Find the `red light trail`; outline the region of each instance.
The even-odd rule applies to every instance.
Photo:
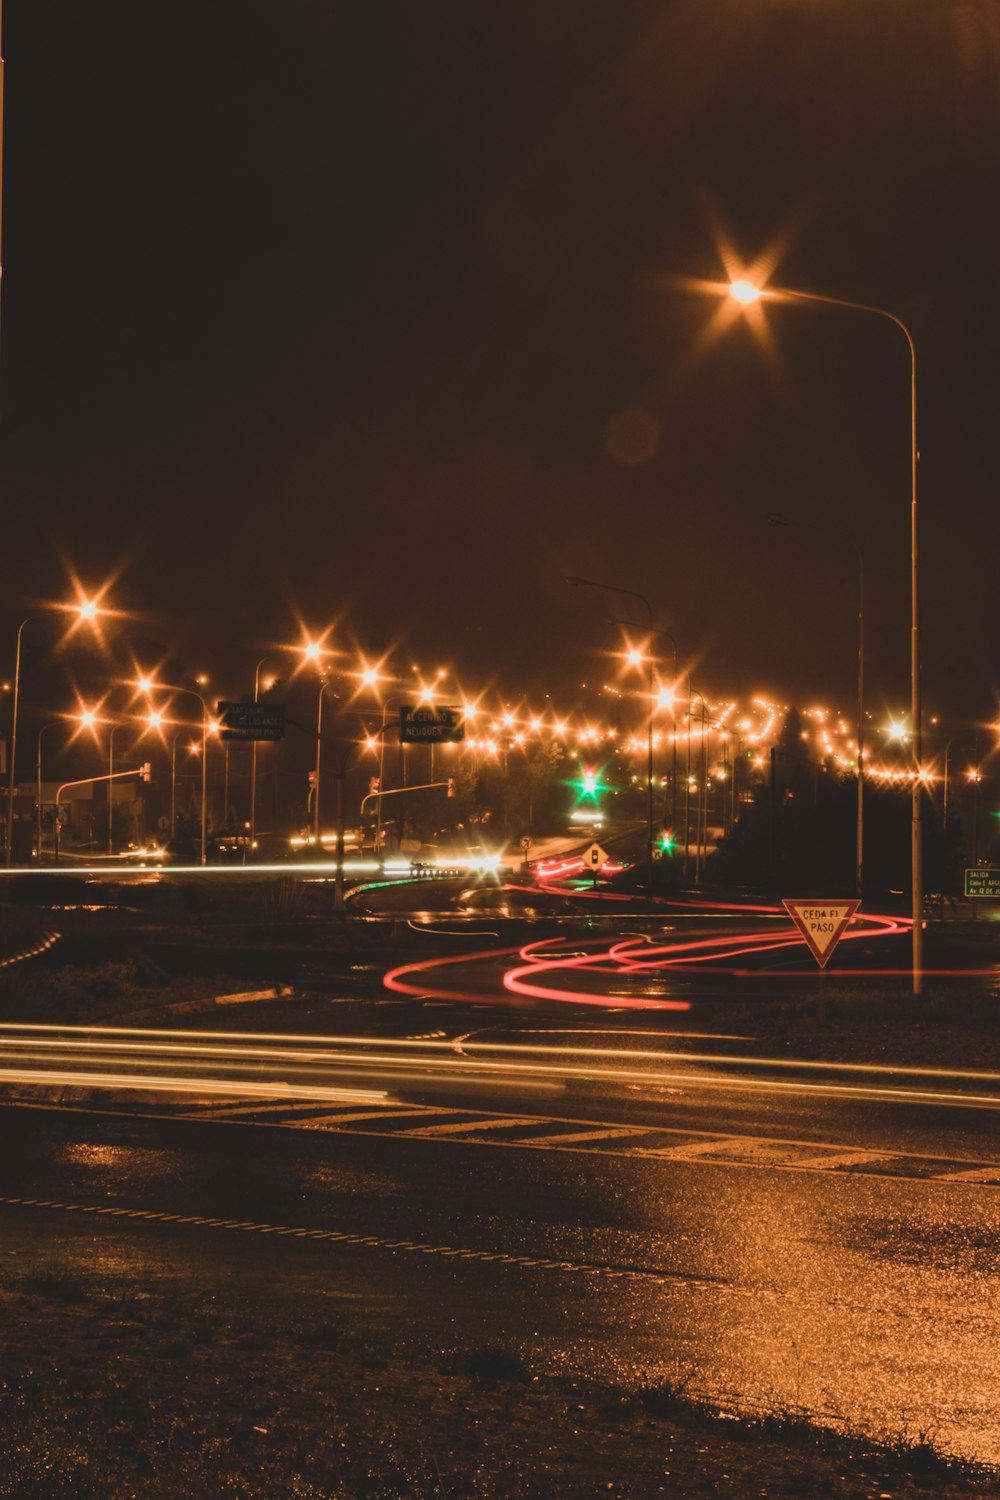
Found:
[[[502,986],[510,995],[536,1000],[628,1010],[690,1010],[690,1001],[647,996],[610,995],[606,989],[583,988],[557,983],[557,975],[567,979],[596,973],[612,980],[688,969],[695,964],[714,974],[739,977],[762,972],[777,978],[815,977],[814,970],[776,971],[763,966],[752,970],[732,966],[732,959],[787,951],[806,946],[793,924],[757,934],[730,928],[707,937],[651,945],[646,937],[617,938],[609,944],[588,942],[583,952],[578,938],[573,953],[553,951],[567,940],[551,937],[516,949],[506,948],[424,960],[393,969],[383,977],[385,986],[396,993],[495,1004],[496,994],[427,987],[427,977],[453,965],[493,964],[516,953],[521,962],[503,971]],[[842,941],[883,936],[903,936],[910,928],[908,919],[869,913],[857,916]],[[781,916],[780,908],[768,906],[741,906],[731,903],[662,903],[700,912],[747,913],[750,917]],[[892,971],[864,970],[868,973],[896,973]]]

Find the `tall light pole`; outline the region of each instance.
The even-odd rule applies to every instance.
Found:
[[[689,680],[688,691],[685,816],[685,885],[687,881],[689,854],[691,777],[690,772],[691,761],[690,748],[691,724],[693,717],[692,703],[696,697],[700,701],[701,743],[700,757],[702,768],[701,787],[695,809],[696,848],[695,853],[695,885],[700,884],[702,857],[702,810],[706,794],[704,785],[707,778],[707,748],[706,744],[707,706],[703,693],[691,690]]]
[[[171,839],[176,838],[176,754],[178,741],[191,732],[189,726],[180,730],[171,738],[171,786],[170,809],[170,825]],[[193,740],[188,747],[189,753],[201,753],[201,747]]]
[[[42,726],[37,735],[36,758],[36,839],[37,851],[36,856],[38,865],[42,865],[43,819],[42,780],[42,744],[43,736],[51,729],[67,723],[66,719],[60,719],[48,723]],[[58,807],[55,814],[58,816]]]
[[[876,316],[895,325],[906,341],[910,366],[910,593],[911,597],[910,630],[911,722],[913,758],[911,807],[911,906],[912,928],[912,989],[915,996],[923,989],[923,898],[921,789],[923,780],[921,707],[919,601],[917,400],[916,361],[915,343],[909,328],[896,314],[880,307],[825,295],[781,288],[760,288],[747,280],[731,282],[729,292],[740,303],[751,304],[761,300],[799,303],[839,309]]]
[[[256,821],[257,756],[257,740],[252,741],[251,760],[251,797],[250,820],[250,836],[251,858],[255,845]],[[269,655],[261,658],[256,664],[254,679],[254,701],[255,705],[259,702],[260,680],[261,669],[268,661],[275,659]]]
[[[647,718],[647,823],[646,854],[647,881],[651,890],[653,882],[653,745],[654,689],[654,663],[650,652],[648,680],[649,700]],[[636,599],[644,606],[647,616],[647,624],[650,634],[654,632],[652,606],[647,598],[637,591],[577,576],[569,576],[567,582],[574,587],[589,587]]]
[[[194,689],[182,686],[154,682],[151,678],[143,677],[135,685],[148,694],[154,691],[159,691],[178,696],[194,697],[200,704],[202,711],[201,736],[201,797],[200,862],[203,866],[207,861],[207,747],[210,719],[207,702],[201,693]]]
[[[125,726],[122,721],[112,723],[109,734],[108,795],[107,828],[107,853],[110,857],[113,853],[113,816],[114,804],[113,800],[114,784],[113,778],[114,770],[114,738],[117,731]]]
[[[671,777],[671,823],[675,838],[677,826],[677,742],[675,722],[672,738]],[[650,627],[650,633],[666,639],[670,644],[672,652],[672,687],[669,701],[672,705],[679,673],[678,662],[678,650],[675,638],[666,630]],[[638,628],[631,622],[623,620],[615,616],[609,616],[609,622],[632,628]],[[662,706],[663,688],[657,696],[657,705]]]
[[[77,605],[42,610],[22,620],[19,625],[16,638],[15,667],[12,698],[10,749],[10,760],[7,791],[5,859],[8,868],[12,862],[13,815],[15,792],[15,769],[21,663],[22,639],[25,627],[38,619],[70,614],[76,614],[79,620],[92,620],[102,612],[95,601],[84,599]]]
[[[320,811],[321,777],[322,724],[323,712],[323,698],[329,679],[325,676],[321,676],[317,701],[316,747],[314,775],[315,779],[314,792],[314,841],[317,851],[321,850]]]
[[[864,809],[864,735],[865,591],[864,557],[860,548],[850,539],[840,538],[854,554],[858,565],[857,696],[857,727],[856,734],[857,756],[856,835],[855,883],[858,900],[863,897]],[[830,528],[791,521],[776,512],[767,516],[768,525],[774,528],[796,528],[814,531],[824,535],[841,535]]]

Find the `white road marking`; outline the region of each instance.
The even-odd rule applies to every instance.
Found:
[[[855,1151],[847,1151],[834,1147],[824,1147],[819,1155],[798,1160],[795,1164],[798,1168],[807,1169],[816,1168],[832,1170],[842,1167],[873,1164],[886,1159],[884,1153],[873,1150],[859,1149]]]
[[[932,1180],[941,1182],[1000,1183],[1000,1164],[990,1166],[983,1166],[964,1171],[936,1174]]]
[[[252,1113],[285,1112],[314,1110],[319,1106],[316,1100],[298,1103],[288,1101],[284,1103],[269,1103],[257,1102],[251,1095],[243,1103],[215,1106],[191,1113],[187,1118],[200,1119],[213,1119]],[[372,1102],[380,1097],[377,1093],[362,1091],[345,1091],[343,1096],[345,1104],[356,1102]],[[323,1102],[334,1102],[328,1098]]]
[[[473,1120],[467,1119],[455,1122],[424,1126],[418,1126],[393,1133],[406,1136],[415,1135],[438,1135],[457,1134],[465,1132],[499,1129],[536,1124],[540,1122],[522,1117]]]
[[[521,1139],[517,1144],[535,1146],[570,1146],[596,1140],[637,1137],[649,1134],[654,1127],[639,1128],[627,1127],[615,1127],[589,1131],[550,1132],[545,1135]]]
[[[407,1107],[403,1108],[388,1106],[385,1109],[318,1116],[307,1119],[290,1122],[298,1128],[335,1128],[339,1125],[372,1120],[383,1120],[388,1121],[416,1116],[450,1114],[454,1112],[446,1109],[434,1109],[422,1106]]]

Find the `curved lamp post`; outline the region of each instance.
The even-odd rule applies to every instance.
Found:
[[[910,460],[911,476],[910,523],[911,647],[910,656],[913,771],[911,806],[911,905],[912,927],[912,988],[915,996],[922,992],[923,914],[922,830],[921,819],[922,750],[919,616],[917,392],[915,342],[909,329],[901,318],[885,308],[826,295],[782,288],[761,288],[746,280],[735,280],[727,290],[739,302],[746,305],[762,300],[807,304],[873,315],[891,323],[902,333],[908,349],[910,368]]]

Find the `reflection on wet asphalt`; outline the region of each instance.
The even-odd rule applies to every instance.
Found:
[[[0,1114],[3,1195],[210,1215],[264,1224],[336,1229],[445,1249],[493,1252],[572,1262],[574,1271],[455,1258],[439,1253],[281,1238],[250,1231],[140,1224],[27,1208],[0,1208],[3,1274],[59,1267],[94,1279],[106,1290],[142,1278],[150,1287],[170,1284],[282,1317],[351,1314],[398,1346],[435,1347],[514,1342],[539,1366],[629,1382],[683,1376],[698,1393],[767,1408],[795,1406],[879,1433],[933,1430],[942,1447],[992,1462],[1000,1460],[1000,1408],[991,1351],[1000,1345],[1000,1287],[996,1275],[1000,1227],[1000,1191],[990,1187],[777,1171],[719,1164],[597,1157],[357,1135],[273,1131],[5,1108]],[[659,1269],[670,1281],[624,1273]]]

